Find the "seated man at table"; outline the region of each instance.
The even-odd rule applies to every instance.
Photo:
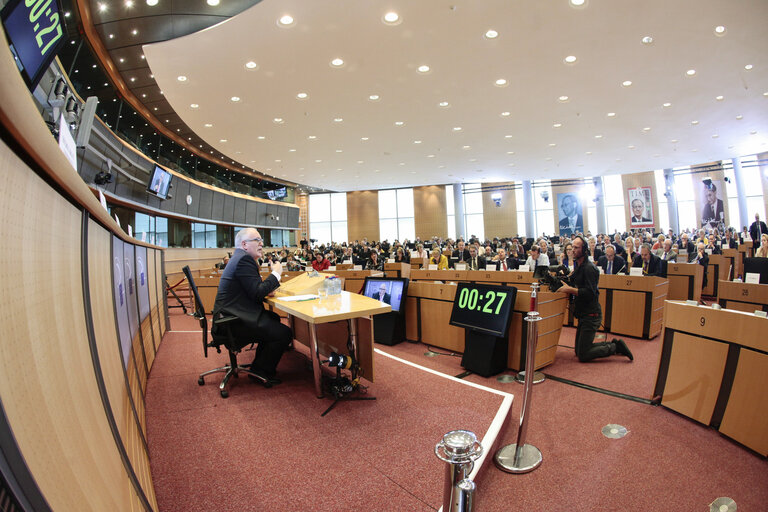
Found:
[[[457,244],[457,249],[453,251],[451,256],[456,259],[456,262],[462,263],[467,261],[470,256],[469,250],[467,249],[464,241],[460,240]]]
[[[467,263],[467,268],[470,270],[486,270],[486,261],[484,257],[478,255],[478,251],[476,246],[472,245],[469,249],[470,257]]]
[[[279,315],[264,309],[263,300],[280,286],[282,264],[278,261],[273,262],[270,275],[263,281],[256,261],[263,256],[263,239],[255,228],[244,228],[237,233],[235,240],[235,250],[221,277],[213,310],[214,319],[219,313],[237,316],[242,321],[233,323],[232,330],[235,339],[244,346],[253,342],[258,342],[253,361],[250,366],[252,371],[265,379],[265,384],[278,385],[281,381],[275,377],[277,366],[283,353],[289,345],[293,337],[291,329],[280,322]]]
[[[626,269],[626,261],[620,256],[616,254],[615,246],[612,243],[605,246],[605,255],[601,257],[597,265],[602,268],[605,274],[616,274]]]
[[[633,267],[641,267],[643,275],[665,277],[664,269],[660,258],[652,253],[650,244],[644,242],[641,247],[640,254],[633,262]]]
[[[657,254],[662,261],[676,262],[677,257],[677,253],[672,247],[672,239],[664,239],[663,249],[659,252]]]
[[[541,245],[532,245],[529,252],[529,256],[524,264],[530,265],[529,266],[530,271],[535,271],[537,266],[550,266],[550,260],[547,254],[542,254]]]
[[[702,287],[706,287],[708,282],[707,275],[707,269],[709,258],[705,251],[705,245],[702,241],[697,244],[697,249],[695,253],[689,255],[689,263],[698,263],[704,267],[703,274]]]
[[[486,262],[486,269],[499,270],[497,271],[516,270],[519,266],[519,260],[507,256],[506,249],[499,247],[497,255],[492,262]]]
[[[678,243],[678,247],[681,251],[685,251],[688,255],[690,258],[692,254],[696,252],[696,248],[693,243],[689,240],[689,236],[687,233],[683,233],[680,238]]]

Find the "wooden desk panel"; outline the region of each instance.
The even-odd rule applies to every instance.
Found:
[[[737,249],[722,249],[722,257],[726,260],[726,264],[730,266],[730,270],[727,276],[722,278],[724,280],[732,280],[736,277],[741,274],[741,268],[739,264],[741,259]]]
[[[418,270],[411,270],[410,278],[414,281],[441,281],[445,282],[450,281],[456,282],[461,281],[468,281],[467,276],[468,271],[444,270],[427,270],[422,269]]]
[[[669,282],[668,300],[696,300],[698,303],[701,299],[703,278],[703,267],[695,263],[668,263],[667,278]]]
[[[619,290],[613,290],[612,316],[613,320],[610,325],[610,332],[620,334],[636,337],[641,337],[643,330],[643,316],[642,312],[645,307],[645,295],[634,292]]]
[[[768,456],[768,394],[764,392],[768,387],[768,354],[758,352],[750,350],[741,350],[737,367],[727,405],[719,430],[724,434],[749,447],[764,456]]]
[[[409,263],[385,263],[384,268],[385,276],[390,277],[403,277],[408,278],[410,277],[411,267]]]
[[[709,255],[707,269],[708,281],[707,286],[702,288],[702,294],[709,296],[718,296],[719,280],[727,280],[730,273],[730,259],[722,255],[712,254],[714,255]]]
[[[460,327],[449,325],[451,314],[453,301],[442,301],[427,299],[421,301],[420,308],[421,342],[426,344],[444,348],[448,350],[463,353],[465,348],[465,329]]]
[[[743,283],[728,281],[720,281],[719,288],[718,302],[721,307],[731,309],[752,313],[756,310],[768,311],[768,285],[760,284]]]
[[[599,283],[600,291],[600,302],[603,309],[603,322],[605,331],[641,338],[650,339],[661,333],[663,314],[663,301],[667,298],[669,290],[669,283],[667,279],[653,276],[643,276],[611,275],[601,274]]]

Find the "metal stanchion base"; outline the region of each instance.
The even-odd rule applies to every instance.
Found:
[[[539,467],[542,462],[543,458],[539,449],[530,444],[523,445],[521,451],[517,464],[515,464],[515,456],[517,448],[517,444],[513,443],[505,446],[498,450],[495,455],[494,460],[499,469],[511,473],[520,474],[532,471]]]
[[[515,382],[516,380],[515,376],[514,376],[510,374],[504,374],[497,377],[495,379],[499,382],[506,383]]]
[[[545,376],[543,373],[535,371],[533,379],[533,384],[537,384],[542,382],[545,380]],[[525,379],[525,371],[520,371],[514,379],[519,383],[524,383]]]

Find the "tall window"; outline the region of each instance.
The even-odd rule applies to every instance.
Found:
[[[687,167],[675,168],[675,171],[681,171],[681,174],[675,173],[675,192],[677,203],[679,222],[679,227],[681,232],[687,229],[694,231],[697,229],[695,198],[695,190],[691,174],[686,172],[691,168]]]
[[[215,224],[193,223],[191,224],[192,230],[192,248],[216,248],[217,244],[217,238],[216,234],[217,232]]]
[[[626,231],[626,222],[624,206],[624,191],[622,183],[621,175],[603,176],[603,183],[605,204],[606,226],[607,234],[612,234],[618,231],[622,233]]]
[[[309,224],[310,238],[321,244],[327,244],[331,242],[341,243],[348,241],[347,218],[347,208],[346,193],[332,193],[330,194],[313,194],[309,196]]]
[[[527,236],[527,233],[525,225],[525,206],[524,193],[522,183],[519,183],[519,187],[515,189],[515,195],[517,214],[517,234],[520,236]]]
[[[659,214],[657,225],[659,227],[659,231],[666,234],[671,227],[669,216],[668,199],[665,194],[667,191],[663,170],[655,170],[654,173]]]
[[[387,240],[391,242],[396,239],[400,241],[406,239],[413,240],[415,236],[413,193],[413,188],[404,188],[406,189],[386,190],[380,190],[378,194],[379,206],[380,241]]]
[[[746,195],[747,218],[749,223],[752,222],[756,213],[760,215],[761,222],[766,219],[765,205],[763,200],[762,173],[755,156],[740,158],[742,167],[741,176],[744,183],[744,188]]]
[[[463,194],[465,215],[464,222],[466,237],[467,241],[474,236],[481,240],[485,240],[484,228],[483,209],[481,187],[480,183],[479,184],[464,185],[463,190]]]
[[[453,185],[446,185],[445,188],[446,197],[447,215],[447,234],[448,238],[452,239],[456,239],[455,218],[455,205],[453,193]]]
[[[551,184],[549,180],[537,181],[533,186],[534,218],[534,237],[536,238],[544,234],[550,236],[555,234],[555,222],[552,202],[556,200],[552,195]]]

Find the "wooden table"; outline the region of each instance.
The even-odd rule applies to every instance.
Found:
[[[659,334],[662,329],[663,309],[664,301],[668,298],[669,282],[664,278],[652,276],[629,276],[621,274],[601,274],[599,281],[600,294],[599,299],[603,312],[603,323],[605,331],[639,338],[650,339]]]
[[[281,300],[279,289],[276,296],[266,299],[268,304],[290,315],[295,339],[309,347],[310,351],[316,397],[323,398],[323,392],[321,383],[320,348],[322,343],[325,355],[331,351],[350,355],[358,361],[366,379],[373,382],[374,378],[373,357],[373,334],[369,324],[366,336],[358,336],[358,319],[391,311],[391,306],[375,299],[344,291],[341,294],[307,301],[293,301]],[[338,336],[326,337],[321,341],[318,335],[318,325],[347,320],[351,343],[349,351],[346,345],[338,345]],[[345,341],[347,336],[341,336]]]
[[[344,279],[344,290],[353,293],[360,293],[362,290],[363,284],[366,277],[383,277],[384,273],[380,271],[370,270],[338,270],[334,271],[324,271],[323,274],[329,274],[338,276]]]
[[[385,276],[390,277],[400,277],[409,278],[411,271],[411,263],[387,263],[385,262],[384,266]]]
[[[472,271],[470,270],[426,270],[422,269],[416,270],[411,269],[411,281],[434,281],[473,282],[487,284],[520,285],[528,285],[534,282],[533,272],[509,271],[479,270]]]
[[[765,392],[768,387],[768,338],[764,335],[768,327],[768,318],[762,318],[743,312],[725,309],[717,310],[704,306],[694,306],[675,301],[667,301],[664,310],[664,330],[662,350],[654,395],[661,398],[661,404],[699,422],[717,428],[720,432],[763,455],[768,456],[768,396]]]
[[[739,253],[737,249],[722,249],[723,256],[727,261],[730,266],[730,272],[728,276],[723,278],[725,280],[732,280],[742,274],[743,260],[743,254]]]
[[[668,263],[667,272],[667,278],[669,281],[669,287],[668,300],[694,300],[698,302],[701,300],[703,277],[703,267],[697,263]]]
[[[768,312],[768,284],[757,284],[727,281],[720,281],[719,286],[718,303],[724,308],[748,312],[752,313],[756,310],[762,310]]]

